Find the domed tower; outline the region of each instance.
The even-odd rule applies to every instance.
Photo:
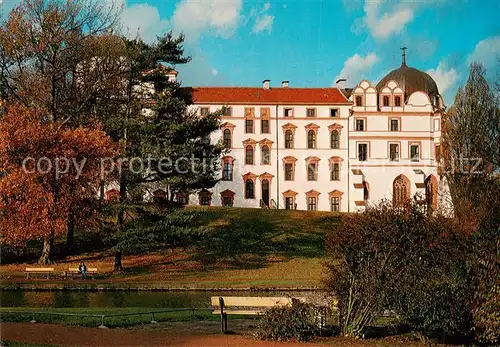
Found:
[[[400,67],[392,71],[383,78],[376,86],[377,91],[379,92],[391,81],[397,82],[398,86],[403,89],[405,103],[411,94],[418,91],[426,93],[434,106],[438,108],[442,108],[442,100],[436,83],[430,75],[417,69],[407,66],[405,53],[406,47],[402,47],[402,63]]]

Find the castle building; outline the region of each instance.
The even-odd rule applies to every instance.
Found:
[[[228,150],[221,161],[221,181],[213,188],[190,196],[189,203],[203,205],[352,212],[361,211],[383,199],[390,199],[397,205],[408,199],[415,199],[436,208],[439,202],[438,189],[441,184],[437,172],[441,134],[441,116],[444,111],[444,105],[435,82],[427,73],[407,66],[404,51],[402,64],[376,84],[364,80],[352,89],[329,88],[293,88],[288,81],[283,81],[280,87],[275,87],[266,79],[261,87],[192,87],[194,107],[200,115],[225,108],[220,131],[212,134],[212,141],[222,141]]]

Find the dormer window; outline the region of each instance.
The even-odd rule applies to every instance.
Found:
[[[397,107],[401,107],[401,96],[395,96],[394,101],[394,106]]]
[[[362,96],[358,95],[356,96],[355,97],[355,106],[363,106],[363,100]]]
[[[383,106],[387,106],[385,107],[389,106],[389,96],[383,96]]]

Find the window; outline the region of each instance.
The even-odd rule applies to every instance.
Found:
[[[437,179],[432,175],[431,175],[426,178],[424,182],[425,184],[425,197],[427,208],[431,210],[435,210],[437,208],[437,204],[438,186]]]
[[[401,105],[401,96],[395,96],[394,101],[394,103],[396,107],[400,107]]]
[[[362,96],[359,95],[355,97],[355,106],[363,106],[363,100]]]
[[[389,96],[383,96],[383,106],[389,106]]]
[[[335,118],[339,116],[339,109],[330,109],[330,117]]]
[[[231,161],[229,160],[225,160],[223,164],[223,168],[222,179],[224,181],[232,181],[233,179],[233,165]]]
[[[245,119],[245,133],[251,133],[255,132],[253,130],[253,119]]]
[[[207,190],[203,190],[199,192],[199,204],[203,206],[210,206],[211,204],[211,198],[212,194],[208,191]]]
[[[307,136],[307,148],[310,149],[315,149],[316,147],[316,132],[313,130],[309,130]]]
[[[270,133],[269,123],[269,119],[261,119],[261,133]]]
[[[393,206],[397,207],[402,205],[410,199],[410,185],[409,181],[407,177],[403,175],[398,175],[393,182]]]
[[[440,120],[438,119],[434,119],[434,131],[440,131]]]
[[[391,143],[389,146],[390,157],[390,161],[398,161],[400,157],[399,146],[399,144],[397,144]]]
[[[294,198],[292,197],[285,197],[285,209],[289,210],[293,210],[294,208]]]
[[[308,201],[307,208],[308,211],[316,211],[317,209],[317,198],[315,197],[308,197]]]
[[[232,117],[232,108],[230,107],[225,107],[224,110],[224,116],[230,117],[231,115]]]
[[[333,130],[331,133],[331,149],[339,149],[339,133],[337,130]]]
[[[438,162],[440,162],[441,157],[440,146],[441,145],[437,144],[435,146],[435,160]]]
[[[248,165],[253,165],[254,163],[254,150],[253,146],[249,145],[245,147],[245,164]]]
[[[334,212],[339,212],[340,210],[340,197],[331,197],[330,204],[331,202],[331,211]]]
[[[361,161],[367,161],[368,153],[368,144],[364,143],[360,143],[362,144],[358,144],[358,160]]]
[[[245,198],[248,199],[253,199],[255,198],[254,187],[254,181],[251,179],[247,179],[245,182]]]
[[[340,164],[338,163],[333,163],[331,166],[331,179],[332,181],[336,181],[340,180]]]
[[[365,181],[363,181],[363,192],[364,200],[369,200],[369,186],[367,182]]]
[[[316,109],[310,108],[306,109],[307,118],[308,117],[315,117],[316,115]]]
[[[270,150],[268,146],[267,145],[263,145],[261,149],[261,164],[264,165],[270,165],[271,163],[270,154]]]
[[[317,179],[317,170],[318,164],[316,163],[308,163],[307,168],[307,180],[310,181],[316,181]]]
[[[419,151],[420,147],[419,145],[415,144],[411,145],[410,146],[410,160],[415,162],[419,161],[420,155]]]
[[[225,196],[223,197],[222,198],[222,206],[232,207],[233,205],[233,198],[229,196]]]
[[[294,164],[290,163],[285,163],[285,181],[293,181],[294,179]]]
[[[293,117],[293,109],[291,108],[285,108],[284,111],[284,116],[287,117]]]
[[[189,194],[183,193],[177,193],[177,202],[183,205],[188,205],[189,203]]]
[[[287,130],[285,133],[285,148],[290,149],[292,149],[294,145],[293,133],[292,130]]]
[[[355,130],[358,131],[365,131],[365,119],[356,119],[355,122]]]
[[[225,148],[229,149],[230,148],[232,147],[232,141],[231,130],[227,129],[225,129],[223,133],[223,140]]]
[[[200,115],[203,116],[207,116],[209,112],[209,108],[207,107],[201,107],[200,110]]]
[[[399,120],[397,119],[391,119],[390,124],[390,130],[393,131],[399,131]]]

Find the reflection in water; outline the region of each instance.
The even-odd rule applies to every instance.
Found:
[[[2,291],[0,294],[0,302],[2,307],[74,307],[93,308],[116,307],[140,307],[163,308],[185,308],[189,307],[200,308],[206,308],[210,306],[210,296],[302,296],[310,292],[250,292],[242,291],[232,292],[228,291],[224,292],[206,292],[202,291],[170,292],[102,292],[68,291],[39,292],[31,291]]]

